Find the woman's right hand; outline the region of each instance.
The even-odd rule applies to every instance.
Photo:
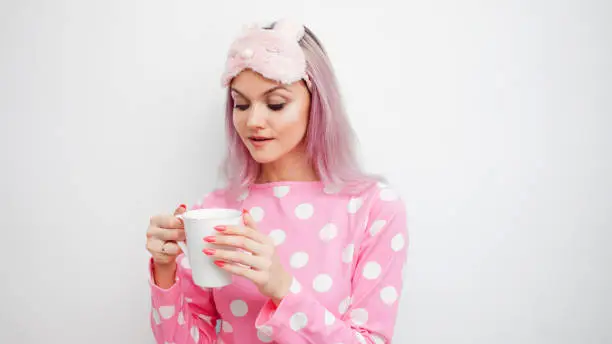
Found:
[[[146,247],[153,257],[153,261],[156,265],[161,266],[174,265],[177,255],[182,252],[180,248],[176,242],[185,240],[184,228],[183,223],[176,215],[186,212],[186,205],[180,205],[175,211],[173,216],[165,214],[153,216],[150,221],[150,224],[146,233],[147,239]]]

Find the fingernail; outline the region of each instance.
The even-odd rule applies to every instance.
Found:
[[[215,250],[210,248],[207,248],[203,249],[203,252],[207,255],[213,255],[215,252]]]
[[[179,207],[180,209],[181,207],[185,209],[188,207],[184,204],[180,204]]]
[[[222,225],[218,225],[220,226],[215,226],[214,229],[218,231],[222,231],[226,230],[226,226]]]
[[[247,209],[243,209],[242,212],[242,214],[248,214],[249,213]]]
[[[212,243],[216,241],[216,238],[213,236],[208,236],[203,239],[206,241]]]
[[[217,260],[215,260],[214,263],[215,264],[220,267],[223,267],[225,264],[225,262]]]

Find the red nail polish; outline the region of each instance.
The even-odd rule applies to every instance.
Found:
[[[242,214],[248,214],[249,213],[247,209],[243,209],[242,212]]]
[[[220,267],[223,267],[225,264],[225,262],[217,260],[215,260],[214,263],[215,264]]]
[[[215,250],[210,248],[205,248],[204,250],[203,248],[203,253],[205,253],[207,255],[213,255],[215,252]]]
[[[184,204],[180,204],[179,208],[180,207],[181,207],[185,209],[188,207]]]
[[[206,241],[212,243],[216,241],[216,238],[213,236],[208,236],[203,239]]]
[[[222,225],[220,225],[213,228],[218,231],[222,231],[226,230],[226,226]]]

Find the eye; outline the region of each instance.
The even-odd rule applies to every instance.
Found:
[[[285,105],[285,103],[281,103],[277,104],[268,104],[268,108],[273,111],[279,111],[283,109]]]
[[[234,107],[235,108],[241,111],[244,111],[248,109],[249,107],[249,105],[248,104],[244,105],[239,104],[235,104]]]

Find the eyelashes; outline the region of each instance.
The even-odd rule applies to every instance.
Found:
[[[269,104],[267,105],[270,110],[275,111],[280,111],[285,107],[286,103],[280,103],[276,104]],[[234,108],[240,111],[246,111],[250,106],[251,105],[245,104],[236,104],[235,103]]]
[[[285,103],[280,103],[276,104],[268,104],[268,108],[273,111],[279,111],[283,109],[285,105]]]

